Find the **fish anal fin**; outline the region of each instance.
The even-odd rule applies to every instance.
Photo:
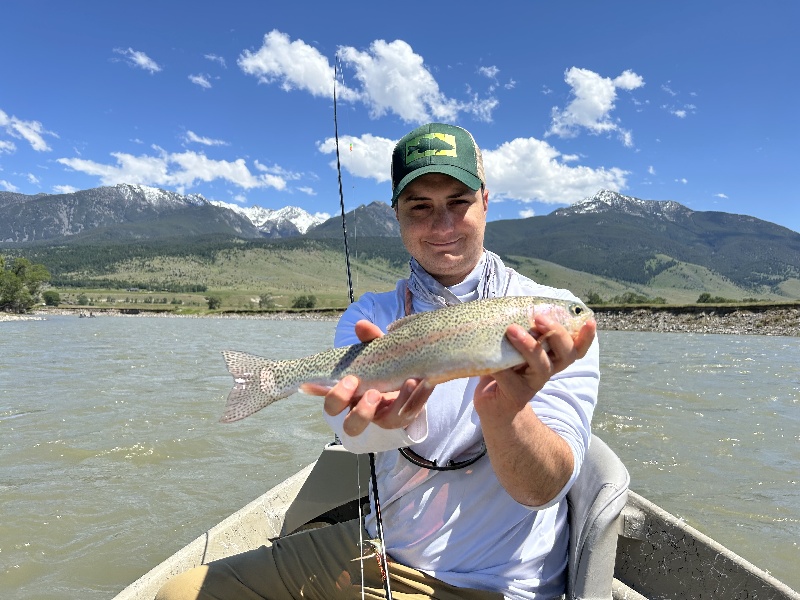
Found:
[[[332,386],[314,383],[305,383],[299,386],[299,391],[309,395],[318,396],[325,396],[330,390]]]

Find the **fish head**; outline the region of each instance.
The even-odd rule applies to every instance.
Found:
[[[545,301],[540,300],[536,302],[532,302],[529,308],[528,317],[531,329],[535,328],[535,319],[537,315],[544,315],[557,322],[563,326],[574,338],[578,333],[586,322],[594,318],[594,314],[592,310],[582,302],[578,300],[571,300],[549,299]]]

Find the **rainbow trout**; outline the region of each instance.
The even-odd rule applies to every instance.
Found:
[[[575,337],[586,321],[593,317],[593,312],[581,302],[538,297],[520,296],[478,300],[409,316],[390,324],[386,335],[371,342],[328,350],[305,358],[275,361],[238,351],[223,351],[225,362],[236,383],[228,396],[222,422],[233,422],[244,418],[279,400],[303,389],[304,384],[332,386],[346,375],[355,375],[359,380],[358,396],[373,388],[383,392],[397,391],[408,378],[427,379],[432,385],[459,378],[489,374],[524,363],[523,356],[511,345],[504,333],[513,322],[528,330],[532,330],[535,315],[546,315],[563,325]]]

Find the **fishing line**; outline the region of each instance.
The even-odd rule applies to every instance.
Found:
[[[335,138],[339,191],[343,233],[350,303],[354,303],[354,295],[351,272],[343,192],[339,145],[337,103],[336,91],[337,73],[341,73],[338,54],[337,53],[334,63],[334,74],[333,95]],[[389,579],[388,565],[378,489],[374,453],[369,453],[371,482],[376,514],[376,525],[380,547],[377,553],[386,599],[392,600],[392,596]],[[363,559],[362,561],[362,598],[364,591]],[[359,476],[359,512],[360,514],[360,505],[361,489]],[[361,545],[360,549],[363,556],[363,537],[360,533]],[[363,520],[360,526],[363,530]]]
[[[348,242],[344,201],[343,192],[338,130],[338,123],[336,90],[337,72],[340,72],[338,54],[337,55],[334,64],[333,104],[334,108],[335,141],[338,181],[340,201],[342,225],[344,241],[346,265],[350,303],[354,303],[354,294],[352,280]]]

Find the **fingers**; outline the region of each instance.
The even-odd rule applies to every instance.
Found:
[[[336,416],[346,409],[350,409],[343,423],[344,432],[351,436],[359,435],[371,422],[388,429],[404,428],[414,421],[422,410],[432,392],[434,387],[423,381],[412,379],[407,380],[398,392],[383,394],[374,389],[368,390],[360,397],[355,396],[360,380],[349,374],[341,380],[325,394],[324,409],[327,414]]]
[[[359,401],[353,405],[343,424],[344,432],[351,436],[359,435],[371,422],[385,429],[400,429],[408,426],[416,419],[430,396],[434,387],[414,379],[408,379],[397,393],[381,394],[375,390],[368,390]]]
[[[359,340],[363,343],[369,342],[384,335],[380,328],[370,321],[361,319],[355,324],[355,333]]]
[[[324,407],[325,412],[331,416],[336,416],[351,405],[356,390],[359,384],[358,378],[348,375],[343,378],[325,394]]]

